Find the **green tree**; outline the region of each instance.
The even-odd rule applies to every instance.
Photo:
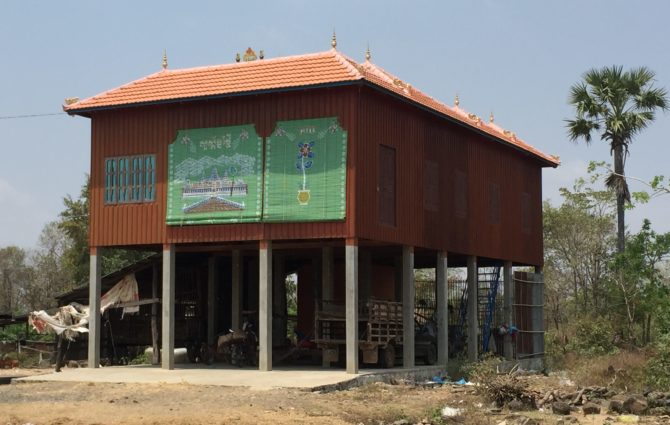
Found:
[[[25,251],[21,248],[14,246],[8,246],[0,250],[0,312],[10,314],[20,311],[24,306],[22,302],[24,290],[31,278],[32,270],[26,263],[27,256]]]
[[[614,240],[614,213],[615,201],[612,192],[605,190],[596,190],[591,187],[601,176],[591,170],[588,179],[578,178],[571,190],[562,187],[561,193],[564,202],[557,208],[548,203],[544,205],[543,224],[545,247],[545,267],[547,307],[548,319],[558,328],[562,320],[581,311],[594,311],[600,308],[605,308],[604,295],[608,271],[607,265],[613,254],[611,247]]]
[[[69,271],[72,281],[76,286],[88,281],[90,264],[89,249],[89,214],[90,180],[87,174],[85,182],[81,189],[79,197],[75,199],[69,194],[63,198],[65,208],[60,214],[58,226],[67,236],[69,240],[62,257],[65,267]],[[101,264],[103,276],[135,262],[151,254],[145,251],[121,249],[104,249],[102,253]]]
[[[30,262],[34,271],[33,277],[26,288],[25,295],[25,303],[31,310],[44,309],[55,305],[54,295],[73,289],[79,283],[72,279],[72,274],[65,261],[65,255],[71,248],[72,241],[60,227],[58,222],[46,223],[39,237],[37,247],[30,257]]]
[[[668,311],[670,292],[667,280],[663,275],[660,268],[670,253],[670,233],[659,234],[652,230],[650,220],[644,220],[641,230],[636,234],[629,237],[626,251],[616,257],[613,267],[621,273],[612,273],[613,287],[611,293],[615,305],[620,305],[624,307],[622,312],[627,324],[627,336],[630,341],[645,344],[651,342],[651,332],[652,318],[662,316]],[[639,328],[641,332],[641,341],[636,335]]]
[[[663,88],[655,88],[653,84],[655,73],[645,67],[637,68],[624,72],[622,66],[613,66],[600,69],[592,69],[584,74],[583,81],[571,87],[569,101],[575,108],[576,116],[574,120],[567,120],[569,138],[574,141],[582,139],[589,145],[595,132],[599,133],[601,139],[609,143],[614,162],[614,171],[606,178],[606,186],[616,194],[617,214],[617,252],[623,252],[625,248],[625,204],[630,201],[630,194],[625,177],[625,162],[629,152],[629,147],[635,136],[647,127],[655,119],[655,110],[668,108],[667,91]]]
[[[87,174],[85,182],[81,189],[79,197],[75,199],[69,194],[63,198],[65,208],[60,214],[60,219],[57,226],[66,234],[70,241],[63,254],[62,259],[66,268],[69,272],[73,281],[77,284],[87,281],[89,270],[89,243],[88,239],[89,231],[89,186],[90,180]]]

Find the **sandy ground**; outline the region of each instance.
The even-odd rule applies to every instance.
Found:
[[[463,415],[457,420],[449,420],[440,423],[499,424],[509,415],[509,411],[492,412],[489,405],[474,393],[473,387],[449,386],[434,388],[410,385],[371,384],[345,391],[322,393],[293,390],[255,390],[243,388],[181,384],[120,384],[39,382],[0,385],[0,424],[22,425],[63,424],[234,424],[386,424],[402,419],[415,423],[424,418],[433,419],[440,408],[447,406],[464,409]],[[539,423],[555,424],[559,418],[549,413],[534,411],[521,414],[538,419]],[[574,414],[581,424],[605,424],[607,415],[589,416]],[[670,423],[658,418],[641,418],[640,423]]]

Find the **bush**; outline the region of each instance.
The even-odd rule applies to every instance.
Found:
[[[650,359],[648,360],[646,370],[646,378],[647,384],[654,388],[666,390],[670,387],[670,335],[666,334],[660,338]]]
[[[564,333],[553,330],[549,330],[545,332],[545,359],[547,370],[560,370],[564,368],[566,363],[566,356],[568,349],[568,338]]]
[[[151,355],[146,352],[143,352],[138,355],[129,361],[128,364],[132,365],[151,364],[151,359],[152,361]]]
[[[595,356],[615,353],[617,349],[613,341],[614,330],[610,321],[603,317],[599,317],[592,319],[588,318],[579,320],[575,326],[575,334],[568,345],[568,349],[586,356]]]
[[[502,359],[490,353],[486,353],[480,361],[465,364],[461,367],[463,372],[467,377],[470,382],[485,383],[491,381],[498,373],[498,366],[502,363]]]

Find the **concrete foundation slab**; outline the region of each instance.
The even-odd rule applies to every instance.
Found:
[[[13,383],[58,382],[132,383],[142,383],[153,384],[164,383],[245,387],[261,390],[267,390],[275,388],[296,388],[311,391],[317,390],[328,391],[345,389],[371,382],[388,382],[394,379],[408,379],[425,380],[441,372],[444,368],[436,367],[420,367],[408,369],[379,369],[359,370],[359,375],[353,377],[343,369],[329,370],[296,367],[275,369],[265,372],[254,369],[244,369],[225,366],[209,366],[191,365],[177,366],[172,370],[166,370],[156,366],[146,365],[95,368],[65,369],[61,372],[13,379]]]

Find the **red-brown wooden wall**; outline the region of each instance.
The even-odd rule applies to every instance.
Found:
[[[367,87],[350,86],[235,97],[221,99],[127,108],[92,113],[91,218],[90,242],[92,246],[117,246],[201,243],[236,241],[336,238],[356,237],[394,244],[407,244],[419,247],[506,260],[532,265],[542,265],[541,190],[541,163],[523,153]],[[347,221],[343,222],[248,224],[186,226],[165,226],[167,159],[167,149],[179,129],[226,126],[253,123],[259,136],[266,137],[272,132],[277,121],[323,117],[337,116],[343,128],[348,131]],[[145,204],[103,205],[104,158],[132,154],[156,154],[156,202]],[[396,227],[378,223],[378,161],[379,143],[396,149]],[[460,170],[467,175],[467,204],[464,218],[454,211],[454,170]],[[500,216],[498,222],[491,223],[490,183],[500,186]],[[426,160],[433,162],[432,169],[438,176],[436,185],[424,166]],[[424,199],[424,185],[438,191]],[[522,204],[529,201],[530,210],[524,215]],[[528,200],[521,200],[525,191]]]

